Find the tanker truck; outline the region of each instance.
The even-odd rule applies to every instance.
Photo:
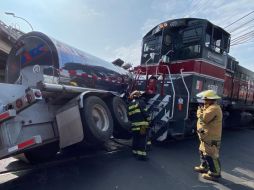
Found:
[[[125,102],[121,96],[125,93],[130,79],[128,71],[103,60],[47,36],[39,32],[30,32],[19,38],[9,54],[6,67],[6,79],[5,83],[0,83],[0,159],[12,156],[20,153],[24,153],[27,159],[32,162],[37,162],[49,159],[55,155],[59,150],[78,143],[85,144],[100,144],[109,140],[111,136],[119,137],[128,136],[129,125]]]

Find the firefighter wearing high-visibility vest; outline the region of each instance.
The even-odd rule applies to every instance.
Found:
[[[215,101],[221,98],[212,90],[206,90],[196,95],[204,101],[204,105],[199,107],[198,106],[197,115],[198,120],[197,123],[197,132],[200,140],[200,144],[199,149],[201,163],[200,166],[195,166],[194,170],[201,173],[203,178],[209,180],[216,180],[221,177],[221,167],[219,159],[219,152],[221,140],[222,128],[222,111],[220,106]]]
[[[143,160],[147,160],[147,154],[146,150],[147,140],[148,131],[150,119],[149,115],[147,111],[145,102],[141,96],[143,92],[137,91],[135,91],[130,94],[130,97],[131,101],[128,107],[128,112],[129,120],[131,121],[133,136],[132,151],[135,156],[139,159]]]

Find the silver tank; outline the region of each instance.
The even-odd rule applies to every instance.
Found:
[[[7,60],[6,75],[6,83],[18,83],[29,86],[35,86],[37,82],[41,81],[49,83],[71,85],[81,87],[86,87],[114,91],[120,93],[124,92],[127,88],[129,79],[129,72],[109,62],[103,60],[90,54],[84,52],[52,38],[51,38],[44,34],[39,32],[31,32],[22,36],[16,43],[12,49]]]

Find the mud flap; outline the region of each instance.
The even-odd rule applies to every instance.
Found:
[[[83,128],[80,114],[79,107],[78,105],[70,107],[63,109],[62,109],[57,113],[56,117],[58,130],[59,132],[59,137],[60,145],[59,143],[60,148],[63,148],[82,141],[84,137],[83,130]]]

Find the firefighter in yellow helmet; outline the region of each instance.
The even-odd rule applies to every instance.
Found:
[[[145,101],[144,101],[142,96],[142,92],[138,91],[133,91],[130,95],[130,97],[129,97],[131,101],[128,107],[128,116],[132,126],[133,138],[132,151],[135,156],[137,156],[138,159],[143,160],[147,160],[147,155],[146,148],[148,131],[150,119],[149,115],[147,111]]]
[[[221,177],[221,167],[219,159],[219,152],[221,140],[222,128],[222,111],[220,107],[215,101],[221,98],[212,90],[206,90],[196,95],[204,101],[204,105],[198,107],[197,114],[198,121],[197,122],[197,132],[200,140],[200,144],[199,148],[201,164],[193,169],[198,172],[203,173],[202,176],[204,179],[217,181],[216,180]]]

